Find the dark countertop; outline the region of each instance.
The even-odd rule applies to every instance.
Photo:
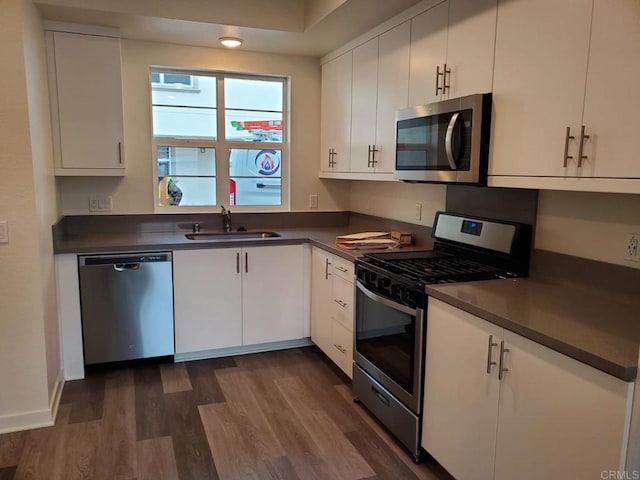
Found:
[[[637,376],[640,339],[640,269],[627,268],[534,249],[530,278],[436,285],[427,287],[427,294],[626,381],[634,380]],[[75,254],[188,249],[310,243],[351,261],[368,250],[343,250],[335,246],[335,237],[344,234],[376,230],[397,230],[413,232],[417,242],[416,246],[402,249],[407,251],[431,249],[430,228],[353,213],[309,214],[275,214],[235,215],[239,223],[254,231],[277,231],[282,237],[248,240],[190,240],[185,237],[193,221],[203,222],[203,232],[214,231],[220,222],[216,215],[211,219],[202,215],[184,216],[111,216],[107,217],[93,216],[67,217],[54,227],[54,252]]]
[[[582,285],[571,285],[548,279],[531,277],[519,279],[485,281],[428,286],[425,291],[432,296],[504,328],[626,381],[633,381],[637,375],[640,340],[640,298]]]

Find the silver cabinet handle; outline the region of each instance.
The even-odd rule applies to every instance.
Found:
[[[346,349],[340,345],[338,345],[334,343],[333,346],[337,349],[343,354],[346,354]]]
[[[119,164],[121,164],[123,163],[122,158],[122,142],[118,142],[118,158]]]
[[[377,162],[377,160],[375,160],[375,153],[379,151],[376,147],[375,144],[367,146],[369,150],[368,155],[368,167],[369,167],[373,168]]]
[[[245,252],[245,273],[248,273],[248,252]]]
[[[445,151],[448,162],[452,170],[457,170],[457,166],[454,159],[453,154],[453,133],[458,119],[460,114],[459,112],[456,112],[451,118],[446,131],[445,138]]]
[[[236,254],[236,272],[239,273],[240,273],[240,254],[238,251]]]
[[[325,280],[327,280],[329,275],[330,275],[329,270],[329,266],[331,263],[327,257],[325,260]]]
[[[451,70],[447,69],[447,65],[445,62],[444,66],[443,75],[443,84],[442,91],[444,95],[449,88],[450,90],[450,84],[447,83],[447,74],[449,74],[449,81],[451,78]]]
[[[578,157],[578,167],[579,169],[582,165],[582,161],[587,159],[587,156],[583,155],[584,142],[585,140],[590,138],[590,136],[589,135],[585,135],[585,127],[586,126],[582,125],[580,139]]]
[[[487,366],[486,373],[489,374],[491,373],[491,366],[496,365],[496,361],[492,361],[492,355],[493,347],[497,346],[497,343],[493,342],[493,335],[490,335],[489,338],[488,349],[487,362]]]
[[[440,76],[444,76],[444,72],[440,72],[439,64],[438,66],[437,64],[436,71],[436,78],[435,76],[436,82],[435,95],[438,96],[440,91],[443,91],[443,87],[439,87],[439,80]],[[444,78],[443,80],[443,85],[444,83]]]
[[[373,166],[371,162],[371,145],[368,145],[368,154],[367,167],[369,168]]]
[[[348,269],[344,268],[345,267],[335,266],[336,269],[344,273],[348,272]]]
[[[502,380],[504,376],[504,373],[509,371],[509,369],[508,368],[504,368],[504,354],[509,352],[510,350],[506,348],[504,348],[504,341],[501,341],[500,346],[500,354],[499,365],[498,376],[499,380]]]
[[[564,151],[564,157],[563,166],[567,168],[568,161],[569,159],[573,159],[573,156],[569,156],[568,154],[569,144],[570,140],[572,140],[576,138],[570,134],[570,129],[569,125],[566,129],[566,133]]]
[[[334,299],[335,302],[338,303],[341,307],[346,308],[348,304],[343,301],[338,299]]]

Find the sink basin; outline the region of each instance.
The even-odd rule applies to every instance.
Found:
[[[254,239],[273,238],[282,236],[278,233],[269,231],[237,231],[235,232],[225,232],[203,233],[190,233],[185,235],[186,238],[190,240],[249,240]]]

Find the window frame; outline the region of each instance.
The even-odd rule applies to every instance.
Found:
[[[172,67],[150,66],[148,80],[151,133],[152,159],[153,176],[152,181],[154,186],[152,190],[153,197],[154,213],[160,214],[187,213],[218,213],[221,205],[236,212],[249,212],[256,213],[263,212],[290,211],[290,162],[290,141],[291,137],[290,100],[291,78],[285,75],[271,75],[233,72],[216,70],[183,69]],[[208,139],[162,136],[156,137],[153,133],[153,102],[152,89],[157,85],[150,80],[153,72],[166,73],[174,73],[202,76],[210,76],[216,78],[216,104],[217,136],[216,140]],[[282,117],[283,133],[281,142],[243,141],[226,140],[224,78],[232,78],[281,82],[283,96]],[[174,147],[215,148],[216,176],[216,204],[205,206],[159,206],[158,201],[158,150],[159,146]],[[230,205],[229,190],[229,162],[231,149],[274,150],[281,150],[281,205]],[[192,91],[185,88],[186,92]]]

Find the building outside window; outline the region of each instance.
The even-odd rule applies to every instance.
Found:
[[[156,211],[201,210],[218,205],[235,206],[246,209],[283,209],[289,205],[286,178],[288,151],[286,144],[287,126],[285,98],[287,83],[285,78],[202,72],[188,72],[154,68],[149,75],[152,93],[153,143],[157,184],[155,205]]]

